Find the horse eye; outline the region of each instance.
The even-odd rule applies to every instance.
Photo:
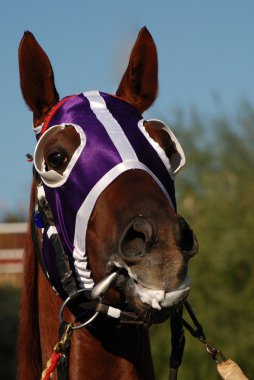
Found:
[[[47,167],[51,167],[54,169],[59,169],[63,167],[68,161],[68,157],[66,152],[64,152],[56,151],[58,152],[54,152],[49,155],[47,161]]]
[[[175,152],[176,152],[176,148],[174,143],[172,140],[171,143],[167,146],[165,150],[166,156],[170,159]]]

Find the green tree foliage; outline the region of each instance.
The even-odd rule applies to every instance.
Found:
[[[198,113],[193,111],[187,122],[183,114],[178,113],[174,123],[187,157],[187,165],[183,172],[179,174],[176,183],[178,198],[178,212],[188,220],[199,241],[199,253],[190,261],[190,273],[192,284],[189,300],[205,330],[208,340],[221,349],[224,354],[237,362],[251,379],[254,372],[254,363],[252,359],[254,352],[254,336],[253,332],[254,312],[254,258],[254,201],[254,109],[246,100],[240,106],[236,117],[232,120],[223,115],[210,119],[201,117]],[[186,347],[183,362],[179,375],[179,380],[214,380],[220,378],[213,362],[204,350],[202,345],[186,331]],[[158,380],[166,380],[168,375],[168,362],[170,347],[170,337],[169,326],[166,322],[162,327],[156,326],[151,331]]]

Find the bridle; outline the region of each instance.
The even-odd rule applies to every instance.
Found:
[[[32,237],[36,256],[44,274],[52,286],[51,282],[43,261],[38,229],[43,226],[45,232],[52,243],[54,251],[55,263],[65,296],[61,295],[65,300],[60,311],[60,323],[63,310],[68,304],[68,306],[75,316],[77,321],[81,321],[84,316],[84,311],[88,312],[93,310],[97,313],[102,313],[113,318],[119,319],[120,323],[127,323],[144,324],[135,313],[123,311],[119,309],[103,304],[102,301],[104,295],[113,284],[120,273],[124,269],[119,269],[116,271],[111,273],[91,290],[83,289],[78,289],[76,281],[72,271],[68,256],[65,251],[59,235],[55,226],[54,219],[52,212],[46,199],[43,195],[38,198],[35,212],[34,212],[31,224]],[[82,298],[85,298],[85,302],[82,302]],[[79,310],[81,307],[81,313]]]
[[[147,325],[135,313],[123,310],[104,304],[102,301],[105,294],[112,286],[120,274],[125,269],[118,269],[108,275],[91,290],[83,289],[78,289],[76,281],[72,271],[68,256],[65,251],[59,235],[55,226],[54,219],[52,212],[46,199],[43,195],[38,197],[36,208],[32,218],[31,227],[33,243],[37,259],[44,274],[52,286],[51,282],[43,261],[40,239],[38,230],[43,227],[53,246],[54,250],[55,264],[57,268],[62,287],[65,293],[65,300],[59,312],[59,319],[61,323],[63,311],[67,305],[75,316],[77,321],[82,321],[86,313],[94,312],[103,314],[109,317],[117,319],[120,324],[132,324]],[[38,173],[37,180],[38,182]]]

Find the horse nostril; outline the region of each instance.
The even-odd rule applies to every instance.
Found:
[[[127,230],[124,234],[120,244],[120,251],[123,256],[128,259],[141,257],[145,255],[149,246],[149,243],[153,240],[154,236],[154,229],[151,223],[145,219],[141,218],[136,218],[131,224],[127,229]]]
[[[173,228],[175,239],[177,244],[183,253],[189,257],[190,257],[196,254],[198,250],[198,244],[195,236],[193,232],[186,221],[182,218],[181,218],[174,224]]]
[[[133,226],[133,230],[137,233],[143,234],[145,238],[146,243],[147,242],[151,240],[154,234],[154,232],[152,224],[146,220],[142,219],[138,219],[134,221]]]

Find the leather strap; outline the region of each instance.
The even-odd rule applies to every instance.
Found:
[[[121,324],[127,324],[146,325],[144,324],[146,323],[141,320],[139,320],[139,318],[135,313],[123,311],[117,308],[112,307],[102,303],[99,303],[96,307],[96,311],[97,311],[108,316],[113,318],[118,319]]]
[[[171,317],[170,323],[171,329],[171,344],[172,350],[171,348],[170,365],[169,380],[175,380],[177,379],[177,375],[178,369],[182,363],[182,359],[184,351],[185,343],[185,338],[184,334],[182,318],[183,312],[183,307],[179,307]]]
[[[38,209],[40,214],[41,214],[46,232],[50,230],[54,231],[50,234],[49,238],[54,248],[56,265],[57,266],[63,288],[69,297],[77,293],[77,289],[76,282],[72,274],[72,270],[71,270],[68,257],[64,249],[60,238],[55,227],[54,220],[50,207],[45,197],[41,197],[38,201]]]

